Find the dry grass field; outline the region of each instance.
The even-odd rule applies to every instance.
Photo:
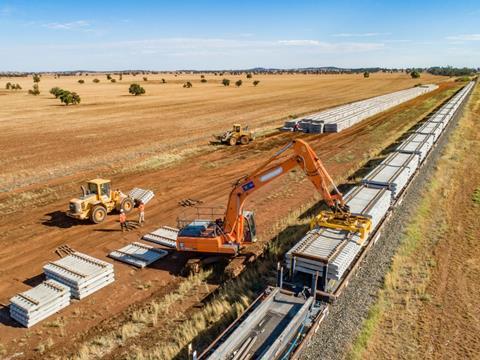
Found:
[[[0,162],[2,166],[0,202],[0,304],[6,304],[11,296],[41,281],[42,265],[56,259],[55,248],[66,243],[75,249],[103,259],[109,251],[136,240],[142,234],[163,225],[175,225],[175,219],[181,210],[177,201],[189,197],[201,199],[208,205],[223,204],[234,180],[245,174],[293,137],[300,136],[308,141],[318,153],[335,179],[342,182],[363,164],[380,152],[458,89],[459,85],[448,79],[422,75],[422,82],[441,82],[439,89],[358,124],[338,134],[311,135],[281,134],[273,132],[288,115],[306,113],[331,106],[413,86],[416,82],[404,75],[374,74],[368,79],[355,75],[309,75],[259,76],[260,84],[255,89],[246,78],[241,88],[224,88],[215,77],[206,76],[208,82],[203,84],[188,75],[157,75],[144,82],[137,76],[148,93],[140,97],[128,96],[128,86],[134,79],[124,76],[122,82],[107,83],[104,75],[89,76],[85,84],[78,84],[78,78],[42,78],[40,85],[42,93],[38,98],[26,94],[32,79],[0,79],[0,85],[7,81],[19,82],[24,90],[17,93],[0,90]],[[181,328],[187,314],[194,311],[196,303],[217,286],[199,278],[190,284],[177,275],[187,258],[180,256],[171,256],[147,269],[137,270],[123,264],[115,263],[116,282],[105,289],[73,305],[39,325],[27,330],[19,327],[9,319],[7,307],[0,308],[0,354],[20,353],[23,358],[44,358],[48,353],[63,357],[76,353],[81,357],[99,355],[109,358],[124,357],[124,345],[137,346],[139,354],[147,354],[152,342],[141,342],[146,339],[159,343],[158,337]],[[115,215],[98,225],[71,221],[63,215],[69,199],[77,194],[80,182],[96,175],[110,178],[123,190],[138,186],[155,190],[156,197],[147,207],[147,224],[143,229],[121,234]],[[256,211],[261,245],[276,235],[292,213],[318,200],[315,191],[300,173],[292,173],[263,190],[247,205]],[[230,127],[234,121],[245,122],[267,134],[251,145],[234,148],[207,145],[211,134]],[[53,85],[79,92],[82,97],[81,105],[64,107],[47,92]],[[191,332],[175,345],[178,351],[191,336]],[[186,90],[181,84],[190,80],[194,87]],[[95,76],[102,80],[97,85],[91,81]],[[159,309],[167,309],[167,320]],[[150,320],[144,325],[145,310]],[[160,83],[163,76],[167,84]]]
[[[47,181],[77,174],[86,170],[121,168],[127,164],[131,167],[154,167],[177,158],[184,150],[200,144],[205,144],[212,134],[231,127],[232,122],[245,123],[256,129],[270,128],[281,125],[283,120],[290,115],[302,114],[329,107],[410,87],[417,83],[406,74],[375,74],[365,80],[362,75],[281,75],[259,76],[249,80],[245,76],[227,76],[231,81],[230,87],[222,87],[220,76],[206,75],[207,83],[200,83],[200,75],[147,75],[148,81],[143,81],[142,76],[123,76],[123,80],[112,83],[103,75],[97,75],[55,78],[51,76],[43,76],[39,84],[41,93],[38,97],[27,94],[33,83],[31,78],[0,78],[0,89],[4,89],[7,81],[19,83],[23,89],[17,92],[0,90],[0,142],[1,146],[0,165],[2,169],[0,176],[0,192],[11,191],[30,185],[42,184]],[[65,107],[48,92],[55,86],[79,93],[82,99],[81,105]],[[138,82],[146,89],[146,95],[135,97],[128,93],[129,83]],[[445,80],[425,74],[420,81],[425,83]],[[242,77],[244,83],[240,88],[235,88],[234,81]],[[194,86],[188,89],[181,87],[188,80]],[[261,83],[255,88],[251,82],[256,79]],[[78,79],[85,79],[85,84],[79,84]],[[93,83],[93,78],[98,78],[101,82]]]

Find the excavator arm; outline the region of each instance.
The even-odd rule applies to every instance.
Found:
[[[344,201],[342,195],[312,148],[305,142],[299,139],[293,141],[275,154],[251,174],[239,180],[231,192],[228,203],[224,223],[224,232],[230,235],[229,238],[234,241],[243,238],[243,207],[246,200],[253,193],[277,178],[287,173],[297,166],[301,168],[309,179],[320,193],[327,204],[332,209],[331,214],[339,214],[341,215],[333,215],[338,218],[340,216],[346,218],[349,214],[349,210]],[[293,154],[277,164],[271,165],[271,163],[279,159],[281,155],[289,149],[293,149]],[[334,194],[330,194],[330,188],[334,190]]]

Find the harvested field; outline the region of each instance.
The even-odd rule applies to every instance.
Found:
[[[66,243],[77,250],[105,259],[107,252],[139,239],[140,230],[121,235],[114,215],[101,225],[84,224],[65,218],[63,214],[68,200],[77,192],[78,181],[97,174],[112,178],[117,186],[126,190],[138,186],[155,190],[156,197],[147,208],[147,224],[141,232],[151,231],[160,225],[172,225],[180,210],[178,200],[192,197],[200,199],[207,204],[223,204],[234,180],[245,173],[294,136],[305,138],[319,154],[335,179],[344,179],[361,165],[388,145],[446,98],[459,85],[449,82],[441,85],[438,90],[359,124],[339,134],[316,136],[289,134],[271,134],[246,147],[192,150],[197,156],[177,159],[168,166],[160,166],[157,161],[140,168],[125,169],[128,159],[119,157],[113,166],[100,162],[100,167],[74,168],[71,174],[63,173],[55,176],[55,165],[46,178],[33,179],[28,175],[21,177],[16,190],[5,193],[1,203],[11,203],[15,211],[5,211],[0,224],[4,230],[0,236],[2,247],[0,251],[0,302],[6,303],[9,297],[40,281],[41,267],[46,261],[56,259],[55,248]],[[115,263],[116,283],[80,303],[74,305],[51,320],[60,322],[61,326],[50,326],[46,323],[28,330],[18,327],[9,320],[5,310],[0,311],[0,332],[2,343],[8,353],[19,352],[26,357],[41,357],[40,353],[32,349],[50,339],[47,351],[61,356],[75,351],[74,342],[78,346],[93,341],[100,331],[117,328],[131,318],[132,311],[141,307],[151,300],[160,299],[173,290],[182,280],[176,276],[186,258],[167,258],[144,270],[135,270],[124,264]],[[291,212],[316,199],[315,191],[299,173],[293,173],[260,192],[247,206],[256,210],[261,240],[269,239],[278,232],[277,222],[287,217]],[[141,143],[162,130],[162,125],[144,124],[149,130],[141,141],[128,128],[133,122],[125,120],[103,146],[101,138],[95,137],[94,142],[108,152],[109,145],[120,150],[112,155],[136,153],[134,148],[122,147],[119,141],[120,128]],[[38,168],[48,168],[49,158],[56,164],[68,159],[68,151],[63,151],[61,146],[50,150],[56,154],[49,157],[41,145],[31,140],[31,164],[39,163],[34,147],[47,159],[46,165]],[[209,293],[216,285],[201,283],[200,288],[189,299],[176,305],[175,312],[183,312],[195,305],[195,301]],[[90,145],[83,156],[71,151],[72,164],[97,158]],[[249,124],[268,128],[281,123],[274,119],[268,120],[266,105],[262,105],[254,111],[265,111],[263,123]],[[271,107],[269,113],[287,110],[280,91]],[[125,338],[142,349],[142,342],[131,329],[125,329]],[[72,116],[81,116],[83,105],[75,109],[56,107],[51,111],[65,110]],[[190,132],[182,135],[185,142],[191,138],[200,145],[207,139],[194,139]],[[22,139],[21,131],[16,132],[10,123],[11,139]],[[214,126],[229,127],[234,118],[230,117]],[[152,104],[129,110],[136,116]],[[90,120],[90,132],[98,128],[94,125],[102,119]],[[72,143],[59,137],[58,129],[50,129],[61,142]],[[48,143],[54,135],[48,134],[39,138]],[[146,97],[127,99],[130,103],[134,100],[148,101],[148,92]],[[163,141],[181,142],[165,135]],[[238,114],[249,101],[238,105]],[[257,119],[262,117],[253,111],[249,114]],[[150,160],[148,152],[138,157]],[[149,327],[146,331],[158,331],[157,326]],[[244,91],[240,89],[215,89],[213,90]],[[310,101],[303,93],[299,98]],[[274,93],[266,93],[264,98],[269,98]],[[82,135],[82,128],[73,132]],[[116,343],[109,352],[122,344]],[[5,160],[6,168],[13,165]],[[319,86],[312,80],[311,87]],[[189,128],[184,122],[181,129]],[[31,199],[35,205],[27,206]],[[176,109],[186,109],[177,104]],[[267,76],[262,82],[274,77]],[[48,100],[56,106],[55,100]],[[0,126],[7,126],[3,120]],[[196,108],[204,109],[197,103]],[[95,326],[99,327],[89,332]]]
[[[290,115],[304,114],[337,105],[411,87],[418,82],[406,74],[377,74],[366,80],[360,75],[267,75],[255,77],[261,82],[256,88],[251,83],[254,79],[244,79],[244,85],[237,89],[233,83],[240,76],[224,76],[232,79],[232,86],[226,87],[221,85],[221,76],[206,75],[207,83],[200,83],[200,75],[173,75],[169,74],[149,75],[146,83],[141,76],[125,76],[114,84],[107,80],[105,75],[54,78],[45,75],[39,84],[41,93],[37,98],[25,93],[32,85],[32,78],[0,78],[0,89],[8,81],[19,82],[24,90],[0,97],[0,143],[2,147],[0,185],[0,192],[16,190],[29,185],[35,185],[84,172],[100,171],[104,172],[152,169],[182,158],[186,150],[207,143],[213,133],[217,133],[230,128],[233,122],[248,123],[253,129],[268,129],[281,126],[284,119]],[[48,92],[55,86],[78,92],[82,99],[81,106],[65,107]],[[146,95],[136,97],[128,94],[128,86],[134,82],[140,83],[146,90]],[[439,81],[446,79],[425,74],[421,80],[425,83]],[[192,82],[193,88],[186,89],[181,86],[187,81]],[[93,78],[101,79],[99,83],[92,83]],[[77,83],[80,78],[85,80],[84,84]],[[165,78],[166,84],[161,83],[161,78]]]

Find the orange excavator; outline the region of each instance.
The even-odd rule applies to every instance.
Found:
[[[247,198],[259,189],[297,167],[301,168],[312,183],[321,194],[326,203],[330,207],[330,211],[322,211],[315,219],[316,225],[360,233],[362,239],[366,238],[371,228],[371,220],[365,217],[351,214],[348,207],[345,203],[341,193],[336,186],[312,148],[304,141],[297,139],[276,153],[262,165],[249,175],[238,180],[230,194],[227,207],[224,216],[216,219],[204,220],[198,218],[192,221],[188,220],[181,226],[176,239],[176,250],[198,253],[220,254],[236,256],[243,246],[256,241],[256,230],[253,212],[244,210],[244,204]],[[286,151],[292,149],[293,155],[280,158]],[[331,187],[334,194],[329,193]]]

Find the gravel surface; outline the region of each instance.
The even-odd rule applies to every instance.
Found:
[[[406,193],[403,202],[394,211],[390,220],[383,228],[382,234],[365,258],[361,267],[357,272],[357,276],[352,279],[349,285],[337,301],[330,309],[330,313],[321,325],[318,331],[304,351],[301,359],[344,359],[348,353],[349,349],[362,327],[362,323],[367,316],[370,308],[376,302],[379,289],[383,286],[384,277],[388,271],[393,257],[400,244],[405,230],[411,218],[415,212],[422,198],[422,193],[427,188],[434,170],[452,131],[456,126],[460,117],[458,114],[450,123],[441,137],[424,165]]]

